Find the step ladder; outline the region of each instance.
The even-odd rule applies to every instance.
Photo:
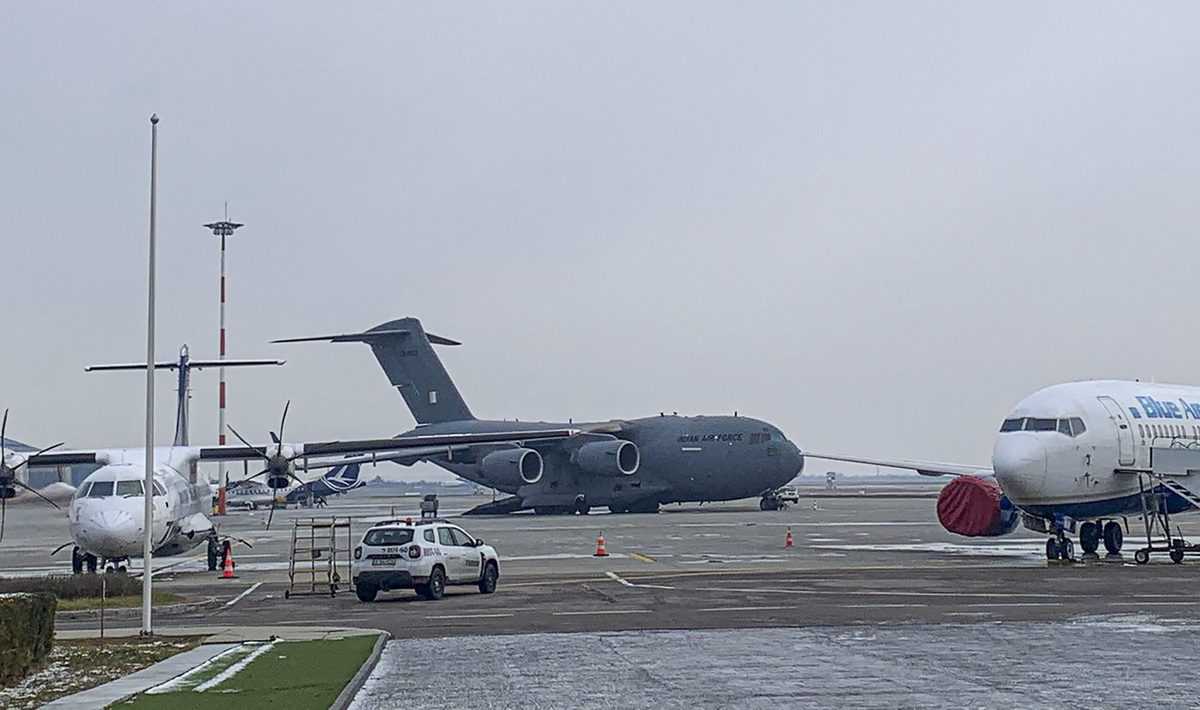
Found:
[[[293,521],[289,562],[289,587],[284,593],[284,597],[324,595],[335,597],[343,579],[350,579],[351,550],[353,546],[351,517],[297,519]]]

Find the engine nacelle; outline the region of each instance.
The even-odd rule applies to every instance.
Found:
[[[1011,533],[1017,526],[1020,518],[1018,510],[1007,498],[998,484],[992,479],[973,476],[959,476],[944,487],[937,498],[937,515],[942,526],[950,532],[967,537],[991,537]]]
[[[496,482],[517,485],[522,484],[536,484],[543,476],[543,459],[536,450],[524,448],[498,450],[485,456],[480,463],[480,470],[485,477]]]
[[[576,451],[574,462],[587,472],[597,475],[617,477],[632,475],[637,472],[640,462],[640,453],[636,445],[631,442],[622,440],[611,440],[585,444]]]

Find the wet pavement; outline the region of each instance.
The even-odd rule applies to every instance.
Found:
[[[1200,652],[1195,641],[1197,622],[1147,615],[1122,615],[1110,617],[1084,617],[1065,623],[1002,623],[695,631],[650,631],[443,638],[389,642],[380,662],[350,707],[360,710],[401,706],[463,708],[753,708],[888,708],[1139,707],[1184,708],[1197,707],[1195,669]]]

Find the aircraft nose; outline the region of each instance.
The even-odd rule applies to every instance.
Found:
[[[793,473],[794,477],[802,474],[804,466],[804,457],[802,452],[799,447],[789,441],[787,444],[784,454],[783,461],[787,471]]]
[[[137,523],[129,513],[121,511],[98,511],[90,520],[86,534],[92,546],[114,557],[125,554],[131,549],[137,548],[141,531]]]
[[[1033,436],[1019,433],[1003,435],[998,439],[993,451],[993,468],[997,481],[1009,499],[1018,504],[1034,498],[1040,494],[1045,483],[1047,468],[1047,458],[1045,446]]]

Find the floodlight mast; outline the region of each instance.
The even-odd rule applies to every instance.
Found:
[[[222,361],[226,359],[226,329],[225,320],[226,298],[226,242],[243,224],[229,221],[227,203],[224,220],[203,225],[211,231],[213,235],[220,238],[219,324],[219,348],[218,359]],[[226,445],[226,389],[225,368],[220,366],[218,381],[218,445]],[[217,515],[226,515],[227,479],[225,465],[223,461],[218,464],[218,494]]]

